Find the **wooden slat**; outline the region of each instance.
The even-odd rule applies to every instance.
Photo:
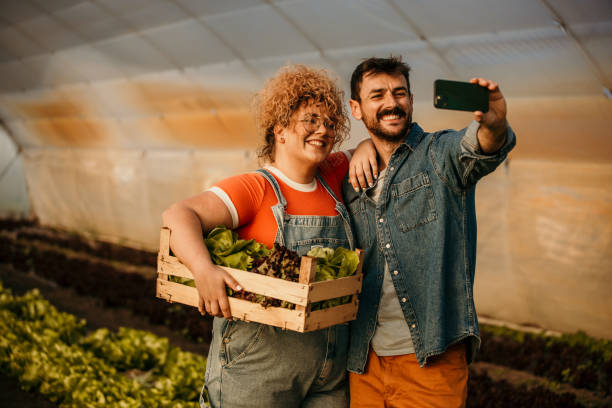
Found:
[[[168,280],[168,275],[164,273],[161,268],[161,261],[164,256],[168,256],[170,250],[169,246],[170,234],[170,229],[163,227],[160,232],[160,246],[157,259],[158,274],[158,278],[164,280]]]
[[[283,308],[273,307],[264,308],[260,304],[230,297],[228,299],[232,316],[239,319],[247,321],[254,321],[300,332],[304,331],[305,314],[300,312]],[[157,279],[157,297],[164,299],[170,302],[175,302],[197,307],[198,305],[198,294],[195,288],[173,282]]]
[[[300,261],[299,282],[300,283],[308,285],[312,281],[314,281],[316,274],[316,266],[317,262],[316,258],[302,256]],[[303,313],[307,315],[310,311],[311,307],[311,303],[306,305],[296,305],[296,310]]]
[[[251,272],[244,271],[226,267],[221,267],[229,273],[242,286],[243,290],[290,302],[298,305],[307,306],[307,295],[309,289],[307,285],[270,277]],[[194,279],[191,273],[182,263],[176,263],[166,262],[164,258],[159,264],[158,273],[165,274],[190,279]]]
[[[229,297],[229,302],[232,316],[242,320],[259,322],[290,330],[302,332],[322,329],[327,327],[354,319],[357,311],[357,302],[313,312],[305,319],[304,313],[296,310],[274,307],[265,308],[258,304],[243,300]],[[175,302],[197,307],[198,303],[198,296],[195,288],[173,282],[157,280],[157,296],[171,302]]]
[[[247,321],[254,321],[286,329],[300,332],[304,332],[304,325],[305,317],[304,313],[299,311],[276,307],[271,307],[265,308],[258,304],[243,300],[229,297],[229,302],[232,315],[235,318]]]
[[[353,320],[356,318],[358,303],[359,302],[355,301],[350,303],[331,308],[314,311],[310,313],[306,320],[305,327],[305,332],[322,329],[333,325],[342,323]]]
[[[157,297],[164,299],[170,302],[180,303],[196,307],[198,307],[198,294],[196,288],[170,281],[159,279],[157,279],[157,288],[156,293]]]
[[[190,279],[194,279],[192,274],[187,267],[182,264],[178,263],[178,264],[166,262],[162,260],[158,264],[158,272],[169,275],[174,276]]]
[[[165,227],[163,227],[162,229],[161,227],[160,238],[160,245],[159,254],[163,256],[169,256],[170,246],[170,229]]]
[[[163,260],[165,262],[175,264],[182,264],[178,259],[177,257],[171,255],[165,254],[167,255],[161,255],[161,260]]]
[[[244,290],[271,297],[277,299],[284,300],[298,305],[307,306],[308,285],[271,277],[265,275],[224,267],[220,267],[227,271],[241,285]]]
[[[301,283],[308,284],[315,279],[316,273],[316,266],[317,262],[316,258],[309,257],[303,256],[300,261],[299,282]]]
[[[358,305],[357,301],[344,305],[312,312],[305,318],[303,311],[272,307],[265,308],[258,304],[243,300],[242,299],[228,298],[232,315],[237,318],[248,321],[254,321],[296,331],[303,332],[317,330],[355,319]],[[157,279],[157,296],[170,302],[175,302],[197,307],[198,303],[198,296],[195,288],[173,282]]]
[[[310,284],[310,292],[307,299],[311,302],[314,302],[336,298],[338,297],[360,293],[362,284],[362,275],[354,275],[352,276],[332,280],[316,282]]]

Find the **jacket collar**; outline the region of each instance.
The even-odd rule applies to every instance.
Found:
[[[402,143],[406,145],[411,151],[414,151],[422,139],[424,134],[422,129],[416,122],[412,122],[411,129],[410,131]]]

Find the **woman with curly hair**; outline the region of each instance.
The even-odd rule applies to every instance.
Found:
[[[341,183],[348,170],[349,152],[329,153],[348,135],[348,116],[342,100],[343,93],[324,71],[296,65],[285,67],[269,80],[256,99],[257,125],[265,141],[258,154],[268,164],[262,169],[226,179],[199,195],[174,204],[163,213],[163,223],[172,230],[171,248],[193,274],[198,292],[200,312],[214,314],[213,335],[206,370],[205,387],[213,407],[344,407],[348,406],[346,371],[348,325],[338,325],[309,333],[299,333],[257,323],[232,320],[226,292],[226,285],[236,291],[243,289],[226,271],[214,265],[201,236],[219,224],[230,226],[244,239],[255,239],[269,247],[279,243],[303,255],[314,246],[353,248],[353,239],[347,211],[341,201]]]

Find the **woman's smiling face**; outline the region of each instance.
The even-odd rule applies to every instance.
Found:
[[[280,128],[277,133],[276,148],[276,155],[280,154],[289,155],[292,161],[309,165],[317,165],[324,161],[328,156],[333,148],[335,140],[335,123],[329,119],[328,114],[320,105],[313,103],[303,104],[293,113],[290,125],[286,128]]]

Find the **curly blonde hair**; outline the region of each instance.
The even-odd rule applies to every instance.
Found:
[[[281,68],[275,75],[267,81],[263,89],[256,95],[254,103],[255,108],[256,122],[260,136],[263,136],[264,143],[257,152],[261,161],[273,161],[275,146],[274,128],[277,124],[285,128],[290,127],[292,115],[304,104],[315,103],[320,105],[322,109],[335,124],[335,135],[334,148],[348,138],[349,128],[348,114],[343,102],[344,93],[325,70],[318,70],[302,65],[290,65]]]

